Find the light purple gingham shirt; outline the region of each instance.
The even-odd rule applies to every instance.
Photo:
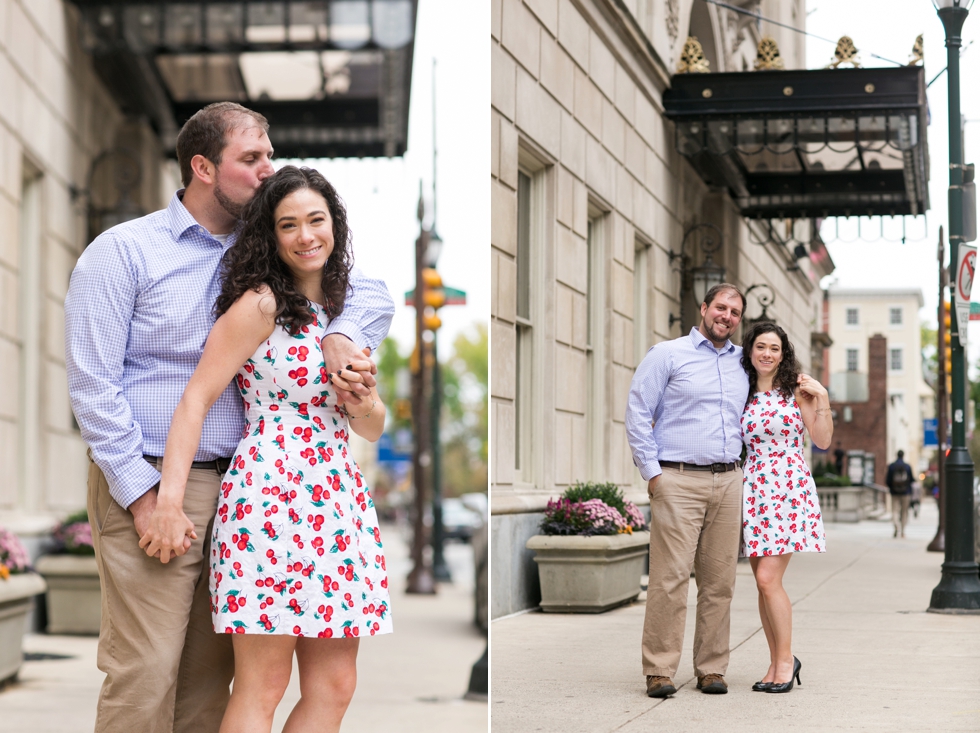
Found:
[[[166,209],[119,225],[100,235],[82,254],[72,274],[65,305],[67,370],[71,405],[83,437],[107,479],[112,497],[125,508],[160,481],[160,473],[141,456],[162,456],[172,415],[202,354],[208,334],[215,321],[213,305],[222,288],[219,267],[224,252],[235,243],[236,233],[229,235],[224,244],[209,234],[186,210],[177,191]],[[343,333],[359,346],[376,349],[387,334],[394,312],[394,303],[383,281],[369,278],[354,269],[343,313],[330,323],[325,333]],[[238,392],[231,383],[206,415],[201,442],[194,460],[205,461],[233,456],[244,425],[243,407]]]
[[[660,460],[706,465],[713,463],[730,463],[740,458],[742,448],[740,420],[748,394],[748,378],[740,363],[742,349],[728,341],[719,350],[694,327],[689,335],[657,344],[650,348],[634,374],[629,394],[625,421],[627,434],[634,461],[645,481],[661,474]]]

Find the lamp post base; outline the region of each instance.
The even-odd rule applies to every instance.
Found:
[[[945,552],[945,538],[943,529],[939,529],[934,538],[926,548],[928,552]]]
[[[978,574],[976,563],[966,562],[948,562],[943,564],[941,581],[933,591],[928,611],[940,613],[980,613],[980,578]]]

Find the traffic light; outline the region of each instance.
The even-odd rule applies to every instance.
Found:
[[[446,296],[441,278],[437,270],[433,268],[423,268],[422,273],[422,298],[425,309],[423,317],[423,323],[425,330],[434,331],[441,327],[441,320],[435,311],[446,303]]]
[[[944,332],[944,342],[943,346],[945,374],[946,378],[946,392],[951,394],[952,353],[951,346],[952,339],[951,334],[951,305],[949,301],[944,301],[943,306]]]

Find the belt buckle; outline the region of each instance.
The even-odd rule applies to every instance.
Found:
[[[721,463],[712,463],[710,466],[712,473],[719,473],[727,471],[727,464]]]

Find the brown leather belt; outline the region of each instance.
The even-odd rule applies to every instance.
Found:
[[[210,461],[193,461],[191,467],[193,469],[212,470],[219,474],[223,475],[227,470],[231,463],[231,458],[221,458]],[[144,459],[155,466],[161,459],[153,456],[143,455]]]
[[[703,465],[669,461],[659,461],[661,467],[676,469],[683,471],[709,471],[713,473],[719,473],[736,470],[741,467],[740,462],[736,461],[731,463],[715,463]]]

